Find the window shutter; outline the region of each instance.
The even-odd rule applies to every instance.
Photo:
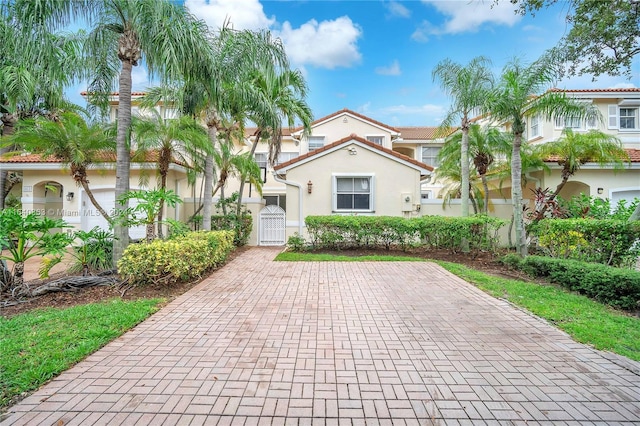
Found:
[[[618,127],[618,109],[617,105],[609,105],[608,108],[608,128],[611,129],[617,129]]]

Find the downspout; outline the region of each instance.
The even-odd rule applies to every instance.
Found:
[[[288,181],[279,177],[276,171],[271,171],[275,181],[288,185],[297,187],[299,191],[299,219],[298,232],[300,236],[303,236],[303,225],[302,227],[303,219],[303,198],[302,185],[299,183]]]

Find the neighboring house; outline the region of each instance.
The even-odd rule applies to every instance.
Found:
[[[108,224],[93,205],[82,187],[78,187],[60,160],[53,157],[42,158],[39,154],[24,153],[0,160],[0,165],[4,170],[22,172],[22,183],[14,187],[11,193],[21,198],[23,212],[28,213],[35,211],[49,217],[62,219],[75,228],[87,231],[96,226],[108,230]],[[115,203],[115,154],[106,154],[104,160],[91,166],[88,170],[91,191],[102,208],[111,216],[117,207]],[[150,152],[144,159],[132,160],[131,169],[130,186],[132,190],[147,189],[148,185],[142,186],[140,182],[148,182],[155,188],[155,172],[157,152]],[[170,167],[168,188],[184,194],[187,189],[187,169],[182,165],[174,163]],[[183,206],[179,205],[175,209],[167,208],[165,217],[184,220]],[[136,239],[145,237],[145,227],[139,226],[130,229],[130,237]],[[135,200],[130,200],[130,207],[135,206]]]
[[[604,120],[582,120],[578,118],[556,118],[552,120],[546,120],[538,116],[529,117],[527,121],[527,130],[524,139],[527,143],[535,145],[557,140],[561,135],[564,128],[570,128],[575,132],[586,132],[596,129],[615,136],[620,139],[630,158],[630,162],[623,171],[614,172],[613,167],[602,167],[595,163],[585,163],[561,191],[560,196],[566,199],[582,194],[611,199],[614,204],[621,200],[631,201],[636,197],[640,198],[640,88],[630,88],[628,89],[605,89],[571,90],[551,89],[552,92],[564,92],[567,96],[597,106]],[[533,198],[531,190],[537,187],[555,189],[561,180],[560,167],[557,162],[547,161],[550,172],[539,170],[526,170],[526,187],[523,193],[524,200]],[[502,184],[502,191],[493,191],[492,198],[510,197],[510,185],[508,181]]]

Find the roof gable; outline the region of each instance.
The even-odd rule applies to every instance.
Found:
[[[351,143],[355,143],[363,148],[375,153],[405,164],[410,167],[417,169],[423,174],[427,174],[433,171],[433,167],[418,161],[400,153],[383,147],[354,134],[351,135],[315,150],[297,157],[274,167],[274,170],[285,172],[290,169],[314,160],[316,158],[326,155],[339,149],[344,145]]]
[[[401,132],[396,128],[388,125],[361,114],[345,108],[321,118],[316,120],[311,123],[311,128],[316,127],[321,125],[341,116],[351,116],[351,117],[368,123],[374,126],[382,129],[390,133],[394,134],[398,134]],[[296,134],[302,133],[303,127],[298,127],[291,133]]]

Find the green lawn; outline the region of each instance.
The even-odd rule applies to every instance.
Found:
[[[579,342],[591,345],[600,350],[607,350],[640,361],[640,319],[619,311],[580,295],[574,294],[555,286],[534,283],[491,276],[456,263],[434,261],[452,273],[475,285],[492,296],[505,299],[516,305],[526,309],[536,315],[547,320],[566,332]],[[386,261],[425,261],[420,258],[386,256],[355,257],[345,256],[334,256],[329,254],[295,253],[284,252],[277,256],[275,260],[298,261],[362,261],[367,260]]]
[[[49,380],[133,327],[158,310],[162,299],[142,299],[137,301],[127,301],[115,300],[94,304],[82,305],[64,309],[50,309],[37,310],[10,318],[0,318],[0,408],[8,406],[12,399],[23,392],[35,390]]]

